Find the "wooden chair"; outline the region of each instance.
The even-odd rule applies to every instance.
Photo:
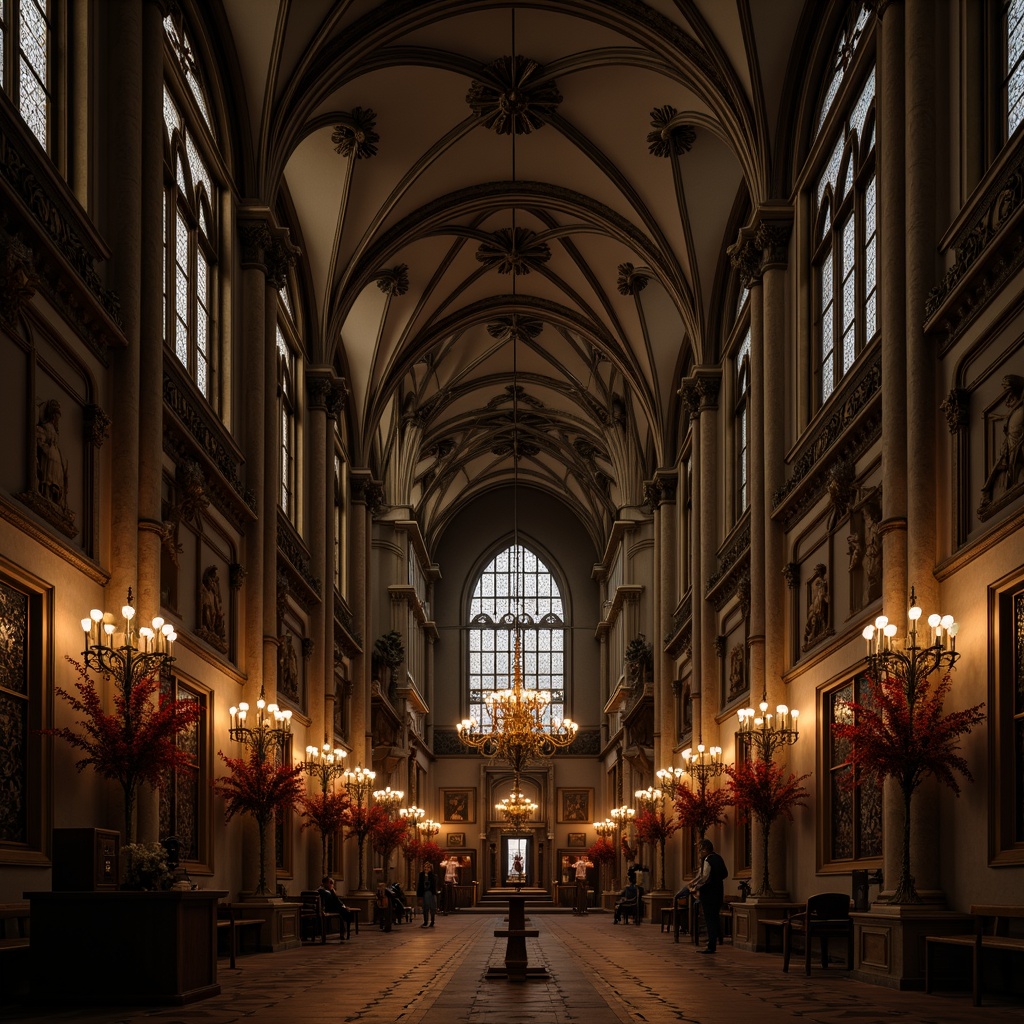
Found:
[[[849,895],[842,893],[821,893],[808,898],[804,912],[787,917],[783,927],[783,971],[788,973],[794,934],[802,934],[804,943],[805,974],[810,975],[812,941],[817,936],[820,946],[822,968],[828,968],[828,938],[845,938],[847,946],[846,959],[846,969],[853,969],[853,926],[850,917],[851,901]]]
[[[621,920],[625,923],[629,923],[630,917],[632,917],[634,924],[639,925],[641,920],[642,904],[642,899],[639,887],[636,887],[636,895],[635,899],[618,903],[616,907],[616,912]]]
[[[313,889],[300,892],[300,901],[301,905],[299,915],[300,936],[302,941],[319,939],[322,944],[326,944],[328,929],[328,916],[324,911],[319,893]],[[335,913],[334,917],[340,916]]]

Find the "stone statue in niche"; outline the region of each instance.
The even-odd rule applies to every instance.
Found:
[[[854,532],[849,535],[847,539],[847,551],[849,558],[848,570],[851,574],[861,566],[864,550],[864,540],[862,534],[858,532]]]
[[[1006,409],[1006,415],[990,417],[994,421],[1003,420],[1003,438],[995,461],[982,487],[982,501],[978,511],[982,513],[995,499],[996,486],[1000,485],[1003,492],[1009,491],[1021,481],[1024,467],[1024,453],[1021,448],[1024,437],[1024,376],[1012,374],[1003,377],[1002,384],[1004,391],[1003,399]]]
[[[43,518],[55,526],[68,537],[75,538],[79,532],[75,523],[75,514],[69,503],[69,465],[60,448],[60,430],[61,406],[57,399],[49,399],[39,404],[40,413],[35,429],[35,447],[34,486],[29,490],[19,494],[19,498]]]
[[[223,652],[227,651],[227,641],[225,619],[223,612],[220,585],[219,570],[216,565],[210,565],[204,570],[200,592],[200,625],[196,632],[200,638]]]
[[[62,455],[59,445],[59,427],[61,415],[60,403],[53,398],[42,404],[40,417],[36,429],[37,467],[37,488],[42,496],[64,511],[68,510],[67,496],[68,492],[68,462]]]
[[[805,651],[829,632],[829,592],[827,567],[822,563],[817,563],[814,568],[812,576],[808,583],[808,611],[804,634],[803,647]]]
[[[881,539],[879,534],[880,504],[874,499],[865,504],[863,512],[864,528],[864,550],[862,563],[867,582],[867,592],[864,599],[864,605],[881,595],[882,569],[882,560]]]
[[[740,644],[733,648],[730,654],[730,671],[729,676],[728,699],[732,699],[746,690],[744,646]]]
[[[279,637],[278,660],[278,691],[293,701],[298,701],[298,661],[291,631],[287,632]]]

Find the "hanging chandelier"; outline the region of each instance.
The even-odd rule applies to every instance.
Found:
[[[503,830],[514,832],[522,831],[526,823],[535,819],[539,804],[527,798],[520,790],[516,789],[496,804],[496,808],[505,818],[506,824]]]

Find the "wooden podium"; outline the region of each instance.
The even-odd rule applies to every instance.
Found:
[[[518,894],[509,896],[509,907],[508,928],[495,930],[495,937],[507,937],[505,968],[489,967],[486,973],[487,978],[504,978],[510,981],[520,982],[533,979],[540,980],[550,980],[550,975],[544,967],[529,967],[526,946],[526,938],[539,936],[538,929],[526,929],[525,907],[526,897]]]

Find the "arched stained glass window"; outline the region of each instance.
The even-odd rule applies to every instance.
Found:
[[[7,0],[0,3],[0,86],[7,92],[18,111],[42,147],[50,152],[49,128],[53,91],[51,84],[53,55],[53,12],[49,0]]]
[[[565,714],[564,607],[557,579],[539,557],[521,543],[514,543],[497,554],[481,572],[471,597],[469,611],[468,648],[469,714],[486,729],[491,723],[484,700],[489,692],[509,688],[512,684],[515,636],[518,630],[522,647],[521,670],[525,689],[549,691],[551,698],[545,718],[546,724],[561,720]]]

